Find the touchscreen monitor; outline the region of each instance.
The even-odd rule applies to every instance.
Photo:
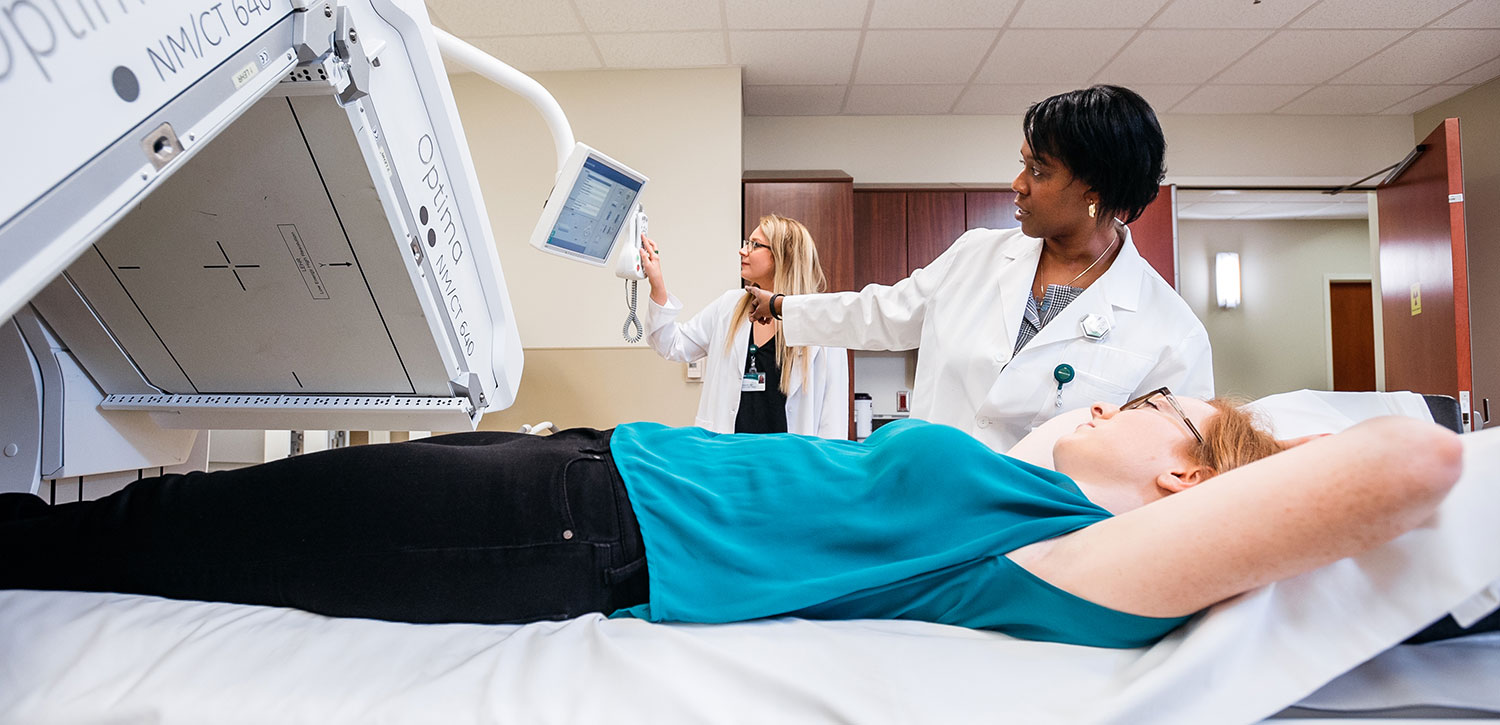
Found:
[[[532,235],[531,244],[545,251],[601,266],[607,263],[629,215],[636,204],[647,180],[645,176],[583,144],[578,144],[559,176],[558,182],[545,204],[542,217]]]

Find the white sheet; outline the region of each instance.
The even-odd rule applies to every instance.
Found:
[[[1419,706],[1429,706],[1470,709],[1500,713],[1500,693],[1495,692],[1500,683],[1500,632],[1491,632],[1467,637],[1393,648],[1327,684],[1298,703],[1300,707],[1336,711],[1361,710],[1386,710]]]
[[[769,621],[717,626],[659,625],[593,616],[521,627],[425,626],[327,618],[290,610],[102,594],[0,592],[0,722],[307,723],[837,722],[1220,723],[1253,722],[1277,712],[1409,635],[1500,577],[1500,538],[1493,523],[1500,506],[1500,430],[1465,436],[1466,474],[1432,522],[1380,549],[1221,604],[1151,649],[1120,651],[1016,640],[1001,635],[921,623]]]

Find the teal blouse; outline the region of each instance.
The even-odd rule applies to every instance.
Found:
[[[1187,619],[1135,616],[1097,605],[1051,586],[1002,556],[1013,549],[1074,531],[1109,517],[1066,476],[999,454],[956,428],[908,419],[883,426],[862,443],[787,434],[733,435],[640,422],[615,429],[610,446],[639,522],[647,556],[650,602],[614,613],[653,621],[720,623],[783,615],[819,619],[911,619],[995,630],[1023,638],[1107,647],[1135,647],[1152,643]]]

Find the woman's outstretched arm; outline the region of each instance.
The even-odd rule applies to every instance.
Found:
[[[1457,436],[1435,425],[1406,418],[1378,418],[1212,478],[1192,488],[1073,533],[1012,552],[1011,558],[1049,583],[1098,604],[1134,614],[1163,617],[1188,615],[1234,595],[1373,549],[1425,521],[1460,476],[1462,448]]]

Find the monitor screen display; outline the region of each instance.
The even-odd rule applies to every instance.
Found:
[[[626,219],[642,187],[642,182],[615,169],[591,155],[585,161],[546,240],[548,246],[567,251],[603,262],[608,258],[615,238]]]

